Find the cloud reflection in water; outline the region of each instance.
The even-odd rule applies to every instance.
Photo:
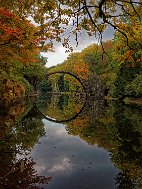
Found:
[[[64,124],[52,123],[46,120],[44,120],[46,127],[46,137],[42,138],[39,145],[36,145],[32,152],[32,157],[36,160],[38,173],[47,176],[52,176],[53,180],[46,186],[43,187],[46,189],[60,189],[58,188],[67,189],[73,189],[71,188],[78,189],[94,189],[94,185],[96,189],[111,189],[115,188],[115,183],[114,179],[119,171],[115,168],[113,164],[111,163],[109,153],[105,150],[98,147],[97,145],[91,146],[77,136],[68,135]]]

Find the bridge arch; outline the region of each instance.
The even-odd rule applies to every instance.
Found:
[[[94,98],[95,95],[95,100],[98,100],[103,99],[104,96],[103,91],[103,87],[101,83],[101,81],[98,76],[96,76],[90,77],[88,81],[86,81],[82,79],[75,74],[68,71],[55,71],[50,73],[49,74],[48,72],[47,77],[51,76],[55,74],[67,74],[75,78],[81,85],[84,91],[85,95],[84,94],[84,99],[83,104],[79,112],[75,114],[71,117],[67,119],[63,120],[57,120],[51,117],[45,115],[39,110],[41,116],[45,119],[49,121],[59,123],[63,123],[68,122],[74,120],[74,119],[82,114],[86,108],[84,107],[88,107],[90,100],[88,103],[88,99],[90,99],[91,94]],[[100,90],[98,90],[98,86],[100,86]],[[98,93],[96,92],[99,91]]]
[[[75,74],[68,71],[56,71],[54,72],[48,73],[47,75],[48,77],[55,74],[61,74],[59,73],[63,74],[67,74],[73,77],[80,83],[83,88],[84,92],[87,93],[87,90],[84,84],[82,79]]]

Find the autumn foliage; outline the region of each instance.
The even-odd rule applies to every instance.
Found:
[[[1,7],[0,10],[0,33],[1,31],[0,40],[0,48],[1,46],[0,55],[0,61],[6,61],[8,58],[8,61],[12,62],[12,60],[15,61],[21,61],[24,63],[29,62],[32,58],[32,54],[36,49],[38,47],[39,41],[38,37],[36,35],[37,30],[35,26],[33,25],[28,21],[17,16],[10,11],[6,9]]]
[[[37,67],[41,64],[41,60],[37,60],[38,55],[39,56],[41,45],[41,37],[38,36],[38,27],[34,26],[31,22],[26,19],[15,14],[11,11],[3,7],[0,7],[0,77],[2,82],[0,84],[0,99],[1,103],[0,104],[7,104],[23,98],[25,96],[27,89],[27,87],[29,91],[29,86],[28,82],[23,76],[23,70],[25,66],[29,66],[29,65],[37,63]],[[41,70],[38,67],[39,71]],[[44,65],[41,66],[44,67]]]
[[[87,32],[89,36],[93,35],[98,38],[98,44],[93,44],[92,46],[85,49],[80,53],[72,53],[62,66],[58,66],[55,70],[64,70],[73,72],[83,79],[87,80],[89,76],[99,75],[105,86],[107,94],[112,95],[119,98],[127,96],[141,96],[141,90],[137,91],[137,89],[142,87],[138,85],[141,80],[141,63],[142,59],[141,42],[141,5],[142,1],[121,1],[109,1],[105,0],[97,1],[74,1],[49,1],[43,0],[41,4],[38,0],[31,1],[21,0],[13,1],[9,0],[5,3],[1,0],[0,15],[0,59],[1,67],[0,67],[2,82],[0,85],[1,95],[0,93],[1,102],[4,95],[3,92],[8,82],[12,80],[16,85],[23,86],[25,92],[29,91],[29,86],[32,83],[40,83],[36,81],[39,77],[23,74],[23,70],[33,67],[40,64],[37,60],[36,56],[40,55],[40,51],[46,51],[51,50],[54,40],[59,41],[69,49],[71,48],[69,37],[61,39],[61,33],[67,30],[67,25],[69,25],[70,33],[74,33],[77,46],[78,44],[78,35],[82,30]],[[103,33],[107,27],[108,26],[114,29],[114,39],[106,43],[102,41]],[[123,73],[128,70],[130,74]],[[28,20],[31,19],[34,25]],[[64,82],[68,83],[67,78]]]

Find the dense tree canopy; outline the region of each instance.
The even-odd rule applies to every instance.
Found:
[[[136,25],[140,25],[141,17],[142,1],[140,0],[93,0],[95,1],[89,0],[62,0],[48,1],[44,0],[40,1],[36,0],[29,0],[31,1],[23,0],[24,1],[17,0],[15,1],[9,0],[5,2],[1,0],[0,2],[2,7],[9,9],[14,13],[22,18],[26,18],[31,17],[35,22],[39,24],[40,31],[39,34],[45,39],[51,39],[55,38],[60,41],[60,35],[63,31],[61,30],[67,30],[66,25],[69,25],[69,30],[76,35],[76,41],[78,33],[82,30],[86,30],[89,35],[96,35],[101,41],[102,37],[102,32],[106,29],[108,25],[112,27],[119,32],[125,36],[125,40],[128,45],[128,36],[130,32],[127,27],[135,23]],[[68,38],[64,42],[64,46],[68,42]],[[128,23],[128,26],[125,26],[124,23]]]
[[[43,0],[42,1],[36,0],[18,0],[14,1],[10,0],[4,1],[0,0],[0,57],[1,69],[0,77],[2,80],[0,87],[1,93],[0,98],[7,98],[6,94],[10,94],[12,100],[27,93],[27,87],[29,92],[30,85],[34,85],[33,88],[35,88],[40,79],[44,77],[44,66],[40,66],[40,60],[38,64],[35,56],[39,56],[40,51],[47,51],[52,49],[53,43],[54,40],[61,41],[64,47],[72,51],[73,49],[70,43],[69,37],[73,34],[77,43],[78,43],[78,37],[82,31],[86,31],[89,36],[95,36],[101,46],[96,45],[94,52],[92,55],[86,49],[83,54],[73,54],[70,56],[77,62],[69,66],[83,79],[88,79],[90,74],[95,74],[95,71],[102,75],[103,80],[107,77],[108,85],[112,85],[108,78],[115,79],[115,74],[111,74],[110,70],[110,66],[106,67],[105,73],[100,73],[101,68],[97,66],[95,62],[101,61],[102,54],[105,55],[104,61],[107,66],[109,59],[106,54],[113,58],[112,64],[114,63],[115,72],[118,77],[114,83],[116,89],[113,89],[114,93],[119,97],[123,96],[122,94],[126,89],[123,88],[119,93],[117,90],[121,84],[119,77],[121,75],[123,68],[119,69],[119,67],[124,67],[124,69],[135,67],[139,70],[132,74],[131,81],[135,78],[135,81],[129,86],[126,87],[134,91],[134,86],[141,78],[141,76],[136,76],[140,71],[142,57],[141,50],[141,24],[142,0],[93,0],[95,1],[89,0],[55,0],[55,2]],[[102,40],[103,33],[109,25],[115,32],[114,43],[113,48],[111,42],[106,48],[106,44]],[[35,66],[39,72],[39,73],[33,71]],[[23,70],[27,70],[27,74],[23,74]],[[110,49],[108,53],[108,49],[114,48],[113,53]],[[19,92],[16,95],[17,88]],[[139,91],[138,95],[142,93]]]

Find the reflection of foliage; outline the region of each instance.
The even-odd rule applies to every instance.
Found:
[[[36,102],[36,105],[39,110],[40,108],[40,112],[41,110],[42,112],[47,109],[48,106],[51,102],[52,93],[40,93],[40,94]]]
[[[22,111],[25,109],[24,104],[18,104],[14,106],[9,108],[8,111],[9,112],[5,112],[5,116],[1,116],[0,118],[1,130],[0,138],[1,140],[1,147],[4,148],[4,146],[8,149],[13,147],[13,149],[18,148],[28,149],[32,148],[34,145],[39,139],[41,137],[45,134],[44,127],[44,125],[41,119],[43,118],[39,116],[38,117],[38,112],[36,112],[35,108],[32,109],[30,106],[30,111],[27,106],[25,112]]]
[[[98,144],[98,146],[107,149],[111,154],[111,158],[113,162],[118,168],[122,170],[122,174],[120,172],[116,179],[119,184],[119,188],[132,188],[135,183],[138,185],[141,180],[142,169],[141,167],[142,163],[141,159],[142,155],[142,107],[131,106],[114,103],[109,103],[108,106],[103,108],[103,112],[100,116],[95,118],[95,114],[90,113],[93,111],[86,109],[88,110],[75,120],[71,121],[67,126],[67,129],[69,133],[74,135],[78,135],[84,140],[91,145]]]
[[[124,185],[125,187],[125,189],[134,189],[136,185],[134,181],[127,175],[127,171],[125,174],[125,172],[122,172],[118,173],[118,174],[115,179],[116,180],[116,184],[118,184],[118,185],[117,189],[124,189]]]
[[[103,101],[92,101],[88,99],[87,99],[84,106],[82,113],[78,117],[67,124],[67,130],[69,134],[78,135],[79,135],[79,137],[86,141],[90,144],[94,144],[96,143],[94,135],[95,130],[95,126],[97,126],[96,119],[96,118],[100,118],[102,109]]]
[[[31,149],[45,133],[44,129],[44,125],[42,121],[42,117],[38,113],[34,105],[31,109],[31,105],[29,102],[30,107],[26,107],[23,102],[23,104],[18,104],[12,107],[5,109],[4,116],[0,116],[1,131],[0,136],[1,141],[0,146],[0,165],[1,163],[0,170],[0,188],[5,189],[5,188],[9,189],[13,188],[18,189],[37,189],[41,188],[36,185],[41,184],[47,183],[51,178],[48,177],[38,176],[34,167],[35,163],[32,159],[26,157]],[[21,155],[25,157],[23,160],[20,160]]]
[[[5,142],[5,134],[7,137],[7,134],[10,141],[12,137],[12,142],[13,144],[16,139],[15,140],[15,136],[16,136],[14,132],[15,131],[15,127],[16,123],[19,123],[24,116],[26,116],[31,108],[31,104],[29,100],[28,103],[19,103],[9,107],[5,108],[2,109],[2,113],[0,110],[0,126],[1,130],[0,135],[0,140],[4,140]]]
[[[137,179],[140,175],[138,174],[142,171],[139,165],[142,163],[141,161],[142,151],[142,123],[141,108],[135,108],[131,109],[131,107],[124,107],[116,106],[117,110],[119,110],[115,113],[116,125],[117,129],[118,127],[118,132],[115,136],[114,141],[119,141],[119,145],[113,149],[111,149],[113,162],[115,162],[119,168],[123,170],[126,169],[128,173],[128,175],[133,179]]]
[[[41,139],[42,135],[43,137],[45,133],[44,129],[44,125],[42,121],[38,118],[32,117],[30,117],[25,119],[21,122],[17,124],[19,125],[16,125],[16,131],[17,139],[17,143],[22,144],[22,145],[25,149],[29,149],[33,147],[35,143],[37,143],[40,137]]]
[[[33,105],[24,117],[22,117],[22,118],[19,122],[15,124],[14,129],[15,131],[13,133],[15,136],[16,143],[20,145],[25,149],[29,149],[33,147],[34,145],[39,139],[41,137],[45,134],[44,127],[44,125],[42,121],[42,117],[39,114],[38,109],[37,111],[36,106]]]
[[[45,115],[49,115],[48,116],[57,120],[65,120],[69,119],[79,112],[83,105],[83,99],[79,99],[77,95],[69,93],[67,94],[62,94],[64,93],[57,95],[53,94],[51,99],[51,103],[49,104],[48,104],[47,108],[46,108],[41,112]]]
[[[86,116],[84,115],[85,116],[80,116],[68,123],[67,128],[66,128],[69,134],[75,135],[79,135],[80,137],[81,139],[84,134],[84,131],[85,129],[88,125],[88,118],[86,114]]]
[[[2,171],[1,174],[0,181],[1,189],[5,189],[5,187],[8,189],[28,189],[39,189],[42,187],[38,187],[37,184],[47,184],[51,179],[51,177],[38,176],[35,169],[34,168],[35,163],[32,159],[28,159],[27,158],[23,159],[11,164],[11,167],[9,167],[9,171],[6,174],[2,175],[3,173]],[[6,165],[5,165],[6,167],[8,166]],[[6,168],[4,167],[3,167],[4,169]]]

